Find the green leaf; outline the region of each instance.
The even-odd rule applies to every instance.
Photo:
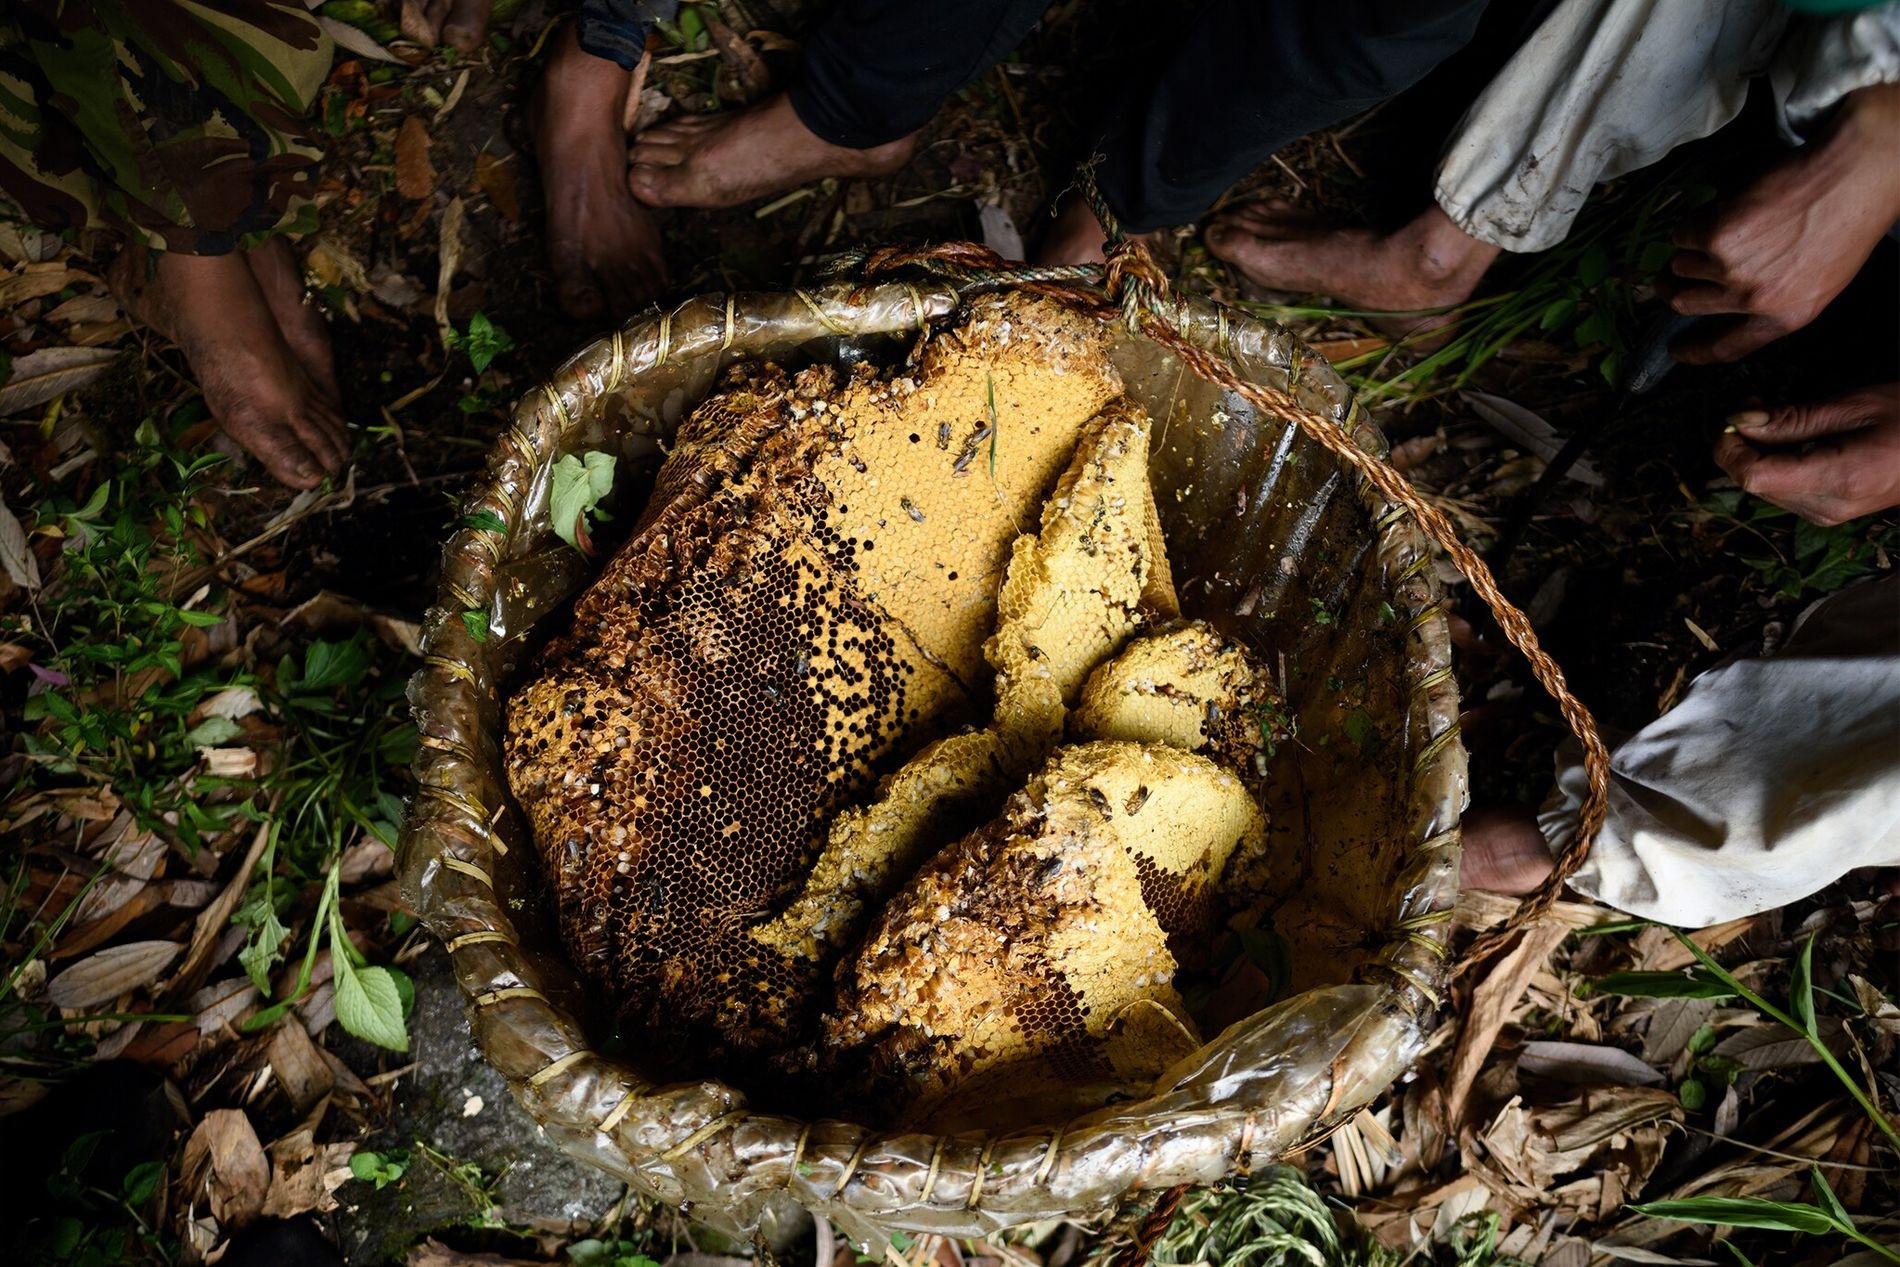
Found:
[[[462,621],[470,636],[478,643],[487,643],[490,633],[488,613],[482,610],[470,609],[462,612]]]
[[[227,618],[221,613],[179,609],[176,614],[185,624],[199,628],[210,628],[223,622]]]
[[[1600,243],[1589,247],[1578,260],[1577,269],[1577,278],[1580,284],[1587,288],[1599,285],[1608,277],[1611,269],[1611,260],[1607,249]]]
[[[1637,261],[1637,273],[1646,279],[1660,274],[1668,267],[1677,250],[1672,242],[1665,240],[1656,240],[1648,243],[1642,248]]]
[[[127,1204],[137,1208],[150,1199],[164,1170],[164,1161],[147,1161],[134,1166],[126,1175],[122,1184],[122,1195]]]
[[[1706,1086],[1700,1080],[1692,1078],[1683,1080],[1678,1089],[1678,1097],[1684,1109],[1693,1112],[1700,1111],[1706,1104],[1708,1095]]]
[[[1548,304],[1540,317],[1539,329],[1546,332],[1567,324],[1574,318],[1579,303],[1575,297],[1562,297]]]
[[[1812,934],[1804,943],[1796,959],[1790,982],[1790,1001],[1793,1014],[1808,1035],[1817,1034],[1812,981],[1812,960],[1816,934]]]
[[[218,747],[243,734],[242,727],[234,720],[221,716],[210,716],[186,733],[187,742],[197,747]]]
[[[1589,992],[1630,997],[1719,999],[1733,996],[1737,991],[1709,974],[1699,970],[1688,973],[1641,971],[1613,973],[1586,983]]]
[[[459,527],[472,530],[501,533],[506,531],[506,524],[500,516],[492,511],[484,510],[471,515],[463,516],[458,522]]]
[[[1584,348],[1611,344],[1615,336],[1615,322],[1606,310],[1597,308],[1576,325],[1573,336],[1577,345]]]
[[[401,993],[390,971],[379,967],[360,968],[346,967],[348,955],[334,953],[332,959],[335,970],[335,998],[337,1019],[346,1031],[364,1040],[394,1051],[402,1052],[408,1050],[408,1039],[404,1023]]]
[[[484,313],[479,311],[471,317],[467,332],[455,340],[467,353],[477,374],[484,372],[497,357],[515,346],[513,339]]]
[[[580,457],[570,454],[561,458],[552,469],[550,491],[550,516],[554,530],[560,538],[580,550],[578,534],[585,531],[584,517],[594,512],[602,499],[612,490],[616,459],[613,454],[595,451]]]
[[[274,909],[266,905],[249,942],[238,954],[238,960],[255,986],[267,997],[271,992],[270,971],[282,956],[284,944],[289,937],[289,930],[278,918]]]
[[[325,692],[359,683],[370,669],[370,655],[360,634],[344,641],[313,640],[306,653],[302,673],[295,688],[301,692]]]
[[[1811,1205],[1734,1197],[1698,1197],[1678,1200],[1629,1205],[1630,1210],[1641,1215],[1690,1223],[1713,1224],[1819,1234],[1840,1230],[1829,1212]]]
[[[1810,1169],[1810,1182],[1823,1208],[1844,1228],[1853,1228],[1854,1224],[1851,1217],[1829,1185],[1818,1166]]]
[[[349,1158],[348,1166],[353,1176],[358,1180],[367,1182],[373,1180],[382,1170],[384,1159],[380,1154],[372,1151],[358,1151]]]

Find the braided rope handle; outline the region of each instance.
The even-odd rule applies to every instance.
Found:
[[[1181,1185],[1164,1191],[1149,1214],[1145,1217],[1131,1241],[1113,1259],[1111,1267],[1145,1267],[1150,1262],[1155,1246],[1171,1224],[1183,1200],[1190,1191],[1190,1185]]]
[[[1388,500],[1409,512],[1429,539],[1443,551],[1489,609],[1508,641],[1522,654],[1581,745],[1587,784],[1576,835],[1554,862],[1552,873],[1503,925],[1478,937],[1462,956],[1460,972],[1496,953],[1524,926],[1545,913],[1588,854],[1606,815],[1610,758],[1590,711],[1570,692],[1563,671],[1542,647],[1528,617],[1504,595],[1484,559],[1462,541],[1451,521],[1388,462],[1361,449],[1340,423],[1299,403],[1287,391],[1242,377],[1227,360],[1190,342],[1163,311],[1172,286],[1144,243],[1123,233],[1086,168],[1078,182],[1107,233],[1104,269],[1090,265],[1037,267],[1014,265],[977,243],[952,243],[919,249],[889,248],[840,262],[869,274],[914,267],[972,286],[1006,286],[1041,293],[1100,317],[1117,311],[1129,330],[1166,348],[1198,376],[1243,398],[1263,413],[1281,416],[1354,470]],[[1185,1185],[1165,1190],[1131,1242],[1114,1259],[1113,1267],[1144,1267],[1189,1190]],[[1108,298],[1093,288],[1098,278]]]
[[[1610,758],[1590,712],[1569,690],[1563,671],[1542,647],[1528,617],[1504,595],[1484,559],[1462,541],[1451,521],[1388,462],[1361,449],[1338,422],[1299,403],[1287,391],[1241,377],[1227,360],[1188,341],[1163,310],[1171,285],[1143,242],[1124,235],[1086,170],[1080,184],[1108,234],[1105,269],[1091,265],[1032,267],[1013,265],[980,244],[961,242],[916,249],[886,248],[842,262],[870,274],[915,267],[972,287],[1006,286],[1045,294],[1098,317],[1117,313],[1130,330],[1166,348],[1196,375],[1242,397],[1264,413],[1282,416],[1360,475],[1391,502],[1406,509],[1482,599],[1507,639],[1524,657],[1582,747],[1587,789],[1574,838],[1554,861],[1552,872],[1503,925],[1476,938],[1459,963],[1461,973],[1500,950],[1522,927],[1543,915],[1587,856],[1606,815]]]

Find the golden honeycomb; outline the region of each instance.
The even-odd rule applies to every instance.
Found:
[[[1289,740],[1282,700],[1244,647],[1203,621],[1183,621],[1131,640],[1116,656],[1101,663],[1088,678],[1068,722],[1072,737],[1123,740],[1162,745],[1204,754],[1258,792],[1267,772],[1267,762],[1279,744]],[[1263,837],[1257,849],[1244,849],[1232,859],[1219,885],[1229,907],[1246,910],[1268,891],[1268,851]]]
[[[1059,749],[994,821],[942,850],[885,907],[862,944],[838,969],[838,1000],[826,1018],[823,1057],[837,1078],[882,1107],[920,1119],[936,1117],[953,1095],[968,1112],[973,1089],[992,1084],[1001,1071],[1045,1071],[1037,1086],[1134,1087],[1151,1080],[1197,1040],[1173,981],[1177,965],[1169,944],[1234,849],[1249,847],[1265,832],[1259,808],[1235,776],[1194,753],[1133,743],[1099,742]],[[1156,1010],[1169,1020],[1157,1031]]]
[[[561,934],[578,966],[611,987],[625,1017],[661,1034],[705,1040],[701,1050],[744,1056],[783,1038],[812,987],[816,965],[750,937],[796,895],[836,813],[865,795],[879,770],[973,716],[984,689],[981,650],[1010,546],[1071,455],[1079,428],[1120,390],[1099,327],[1046,300],[1016,296],[975,301],[967,321],[926,341],[910,373],[880,378],[862,367],[845,381],[822,367],[791,377],[769,367],[742,369],[688,419],[635,533],[576,604],[571,631],[550,644],[509,704],[505,752],[511,788],[526,812],[554,894]]]
[[[1154,618],[1174,615],[1174,598],[1154,516],[1147,469],[1149,422],[1143,411],[1117,402],[1087,424],[1074,444],[1074,456],[1044,504],[1037,535],[1020,535],[1014,543],[996,607],[996,631],[982,648],[994,675],[994,718],[988,729],[948,737],[922,750],[890,777],[870,803],[841,813],[802,893],[785,914],[754,933],[759,941],[787,953],[813,959],[836,951],[861,934],[864,914],[937,849],[980,820],[1044,758],[1062,734],[1064,710],[1093,666]]]

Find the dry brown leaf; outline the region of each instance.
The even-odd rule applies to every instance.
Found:
[[[771,90],[772,76],[759,53],[718,18],[706,17],[705,27],[720,55],[730,85],[737,90],[736,95],[747,104],[755,101]]]
[[[111,947],[98,952],[65,970],[51,980],[46,987],[47,997],[58,1006],[70,1012],[78,1012],[104,1004],[141,987],[150,985],[183,950],[182,945],[172,941],[150,940]]]
[[[1610,1083],[1627,1086],[1653,1086],[1664,1081],[1664,1074],[1634,1055],[1618,1047],[1559,1041],[1533,1041],[1525,1044],[1518,1057],[1519,1072],[1575,1083]]]
[[[1556,1178],[1587,1169],[1594,1180],[1612,1176],[1615,1186],[1609,1204],[1619,1203],[1621,1193],[1640,1189],[1660,1159],[1667,1136],[1663,1123],[1681,1120],[1682,1110],[1674,1095],[1662,1089],[1592,1088],[1572,1100],[1550,1107],[1530,1107],[1514,1096],[1479,1136],[1490,1159],[1525,1194],[1540,1204],[1556,1204],[1566,1199],[1574,1202],[1582,1194],[1574,1191],[1561,1198],[1552,1186]],[[1601,1186],[1592,1188],[1593,1204],[1605,1204]]]
[[[1792,1067],[1820,1062],[1820,1056],[1804,1037],[1778,1023],[1741,1030],[1725,1038],[1714,1047],[1711,1054],[1735,1061],[1746,1069],[1763,1070]],[[1836,1052],[1843,1047],[1844,1030],[1837,1018],[1819,1017],[1820,1037]]]
[[[1639,1000],[1647,1006],[1641,1010],[1649,1017],[1644,1037],[1643,1058],[1651,1064],[1667,1067],[1685,1050],[1689,1041],[1715,1011],[1715,1000],[1709,999],[1676,998],[1671,999]]]
[[[1324,340],[1311,345],[1311,349],[1333,364],[1355,357],[1384,349],[1390,345],[1390,340],[1383,337],[1367,337]]]
[[[547,1267],[543,1262],[504,1257],[494,1253],[462,1251],[450,1248],[431,1238],[411,1248],[406,1261],[408,1267]],[[751,1260],[734,1260],[751,1266]]]
[[[1634,969],[1644,971],[1672,971],[1696,962],[1694,954],[1679,941],[1671,929],[1659,925],[1643,929],[1633,943]],[[1689,938],[1704,950],[1711,952],[1740,938],[1756,927],[1765,917],[1761,915],[1753,915],[1688,933]]]
[[[379,839],[366,836],[345,850],[340,863],[342,884],[355,885],[372,880],[379,880],[393,874],[395,859],[393,851]]]
[[[75,923],[69,931],[62,933],[57,942],[46,954],[49,959],[65,959],[85,954],[104,944],[131,923],[164,905],[164,897],[159,888],[134,881],[123,898],[115,900],[110,910],[84,923]],[[95,896],[104,889],[102,885],[95,888],[88,898]]]
[[[49,347],[14,360],[11,376],[0,389],[0,416],[9,416],[37,408],[59,395],[82,388],[96,379],[120,356],[120,352],[107,348]]]
[[[439,229],[439,266],[434,309],[435,320],[447,343],[447,333],[452,329],[448,308],[454,277],[459,268],[463,250],[461,233],[465,216],[464,204],[459,197],[451,200],[443,212]]]
[[[637,132],[648,75],[653,61],[652,52],[648,50],[643,52],[639,61],[629,75],[628,85],[622,107],[622,131],[630,136]]]
[[[502,216],[510,223],[518,223],[521,215],[511,158],[497,156],[483,149],[475,158],[474,171],[474,182],[477,188],[486,195]]]
[[[344,286],[357,293],[368,293],[371,289],[367,269],[346,244],[327,234],[317,236],[305,252],[305,268],[322,285],[332,287]]]
[[[70,285],[86,282],[97,282],[96,278],[58,263],[27,265],[22,271],[0,279],[0,310],[8,310],[28,301],[56,293]]]
[[[1486,929],[1503,923],[1513,915],[1522,904],[1521,898],[1475,890],[1465,890],[1460,893],[1454,911],[1454,922],[1461,927],[1474,930]],[[1563,924],[1572,929],[1580,929],[1625,918],[1609,908],[1586,902],[1558,901],[1546,913],[1543,919]]]
[[[95,323],[111,321],[119,315],[119,306],[109,295],[77,295],[63,302],[46,314],[46,320],[63,323]]]
[[[212,957],[231,915],[249,887],[252,874],[269,838],[269,826],[268,821],[258,828],[244,857],[217,900],[205,907],[196,918],[189,950],[178,970],[161,990],[166,995],[196,990],[211,966]]]
[[[0,672],[12,672],[24,667],[32,661],[35,653],[32,648],[20,643],[5,642],[0,644]]]
[[[272,1069],[295,1110],[301,1114],[333,1087],[334,1079],[310,1037],[295,1018],[281,1021],[273,1027],[267,1053]]]
[[[242,1227],[261,1212],[271,1184],[270,1162],[247,1116],[239,1109],[212,1110],[200,1121],[187,1142],[183,1162],[186,1194],[193,1206],[204,1200],[213,1216],[226,1231]]]
[[[428,129],[419,116],[412,114],[405,118],[395,142],[395,168],[397,189],[405,198],[422,199],[433,195],[439,178],[430,156],[430,139]]]
[[[17,516],[0,499],[0,565],[14,585],[29,591],[41,589],[42,580],[36,557],[29,547],[24,528]]]
[[[82,924],[103,918],[127,902],[157,876],[167,853],[165,842],[153,832],[134,829],[130,814],[125,814],[119,833],[104,850],[101,861],[111,871],[99,879],[71,916],[74,924]]]
[[[1528,984],[1558,945],[1571,934],[1568,924],[1541,919],[1524,929],[1516,946],[1495,964],[1488,976],[1476,987],[1461,1029],[1446,1086],[1447,1122],[1455,1136],[1463,1120],[1466,1099],[1501,1030],[1517,1011]]]
[[[326,1213],[336,1208],[335,1190],[351,1176],[346,1164],[357,1146],[348,1142],[317,1145],[309,1128],[294,1131],[269,1145],[266,1151],[272,1164],[272,1177],[261,1213],[266,1218],[292,1218],[311,1212]]]

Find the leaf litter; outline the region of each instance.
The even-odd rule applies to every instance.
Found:
[[[591,333],[548,319],[532,159],[487,125],[528,76],[541,29],[515,18],[475,61],[450,62],[328,5],[324,20],[345,48],[318,106],[335,160],[321,175],[322,233],[299,250],[374,428],[346,490],[273,503],[229,467],[167,485],[167,462],[193,460],[211,430],[174,354],[132,338],[83,243],[0,224],[9,458],[0,462],[0,610],[11,618],[0,667],[39,711],[12,721],[72,769],[29,778],[14,752],[0,826],[7,840],[0,1113],[27,1109],[79,1065],[108,1056],[156,1068],[186,1091],[189,1116],[144,1194],[183,1247],[211,1256],[244,1221],[328,1211],[359,1179],[350,1162],[401,1069],[402,963],[420,943],[389,887],[389,841],[404,789],[401,725],[352,729],[371,715],[398,719],[420,611],[337,579],[319,623],[283,622],[309,600],[337,513],[370,513],[419,480],[444,503],[409,553],[427,557],[454,519],[444,500],[479,462],[514,395],[539,381]],[[1206,1261],[1217,1229],[1250,1227],[1342,1261],[1439,1260],[1698,1263],[1786,1251],[1790,1232],[1726,1232],[1659,1214],[1675,1202],[1742,1201],[1761,1211],[1801,1205],[1816,1248],[1856,1248],[1840,1219],[1893,1240],[1894,1152],[1829,1060],[1882,1112],[1894,1110],[1896,1030],[1893,895],[1841,886],[1801,906],[1811,930],[1771,913],[1679,939],[1580,901],[1563,902],[1513,950],[1461,977],[1417,1075],[1283,1169],[1195,1197],[1169,1234],[1175,1262]],[[1581,685],[1640,721],[1723,649],[1760,645],[1762,617],[1885,564],[1891,522],[1815,532],[1750,506],[1664,440],[1640,458],[1658,478],[1634,484],[1614,443],[1584,467],[1614,495],[1552,508],[1526,539],[1522,574],[1584,573],[1592,556],[1632,558],[1621,634],[1567,665]],[[680,292],[785,286],[789,275],[753,263],[872,242],[969,236],[969,224],[1027,224],[1061,179],[1020,103],[1046,86],[1033,53],[955,103],[938,127],[958,139],[897,179],[822,188],[762,219],[744,208],[670,223]],[[1475,369],[1465,386],[1506,422],[1479,420],[1405,378],[1380,414],[1412,475],[1472,533],[1490,532],[1567,426],[1601,402],[1577,382],[1602,356],[1560,342],[1580,308],[1555,302],[1551,327]],[[182,583],[170,607],[206,583],[222,628],[172,630],[167,657],[143,665],[73,662],[56,621],[84,546],[126,512],[170,543],[151,559]],[[781,70],[788,40],[691,5],[698,28],[665,30],[629,82],[627,113],[639,123],[756,97]],[[1130,1219],[963,1242],[920,1236],[887,1252],[904,1267],[1097,1262],[1126,1239]],[[1339,210],[1365,194],[1357,124],[1295,145],[1250,188]],[[100,753],[57,705],[107,684],[87,707],[109,713],[114,682],[159,699],[157,757],[96,769]],[[1551,727],[1512,702],[1508,667],[1476,659],[1460,684],[1519,737],[1473,774],[1494,784],[1546,773]],[[635,1201],[601,1215],[601,1264],[706,1260],[683,1221]],[[1288,317],[1349,374],[1419,365],[1418,355],[1345,314]],[[304,775],[303,795],[271,803],[261,790],[307,758],[317,728],[391,750],[375,770]],[[1236,299],[1231,276],[1177,239],[1161,244],[1180,285]],[[611,479],[584,463],[562,495],[579,546]],[[479,365],[456,346],[477,320],[527,335]],[[1511,902],[1467,893],[1458,916],[1468,930],[1502,919]],[[1698,948],[1796,1025],[1765,1016],[1707,968]],[[418,1261],[479,1262],[448,1227]],[[1659,522],[1688,561],[1634,559]],[[1034,47],[1058,66],[1073,27],[1055,19]],[[1806,932],[1818,930],[1806,971],[1811,1017],[1791,998]],[[972,203],[916,197],[918,188],[971,190]],[[588,1262],[533,1244],[523,1260]],[[168,487],[168,497],[128,498],[136,481]],[[824,1227],[828,1261],[857,1261]],[[1324,1210],[1329,1235],[1294,1208]],[[155,416],[149,443],[124,440]]]

